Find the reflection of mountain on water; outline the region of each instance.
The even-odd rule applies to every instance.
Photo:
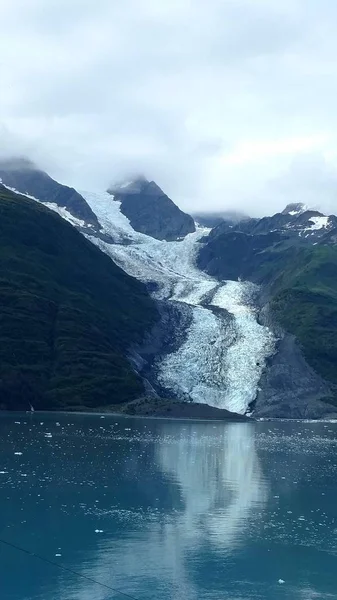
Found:
[[[229,550],[240,543],[253,508],[264,503],[268,497],[255,447],[255,430],[253,424],[229,424],[225,427],[208,424],[203,427],[201,436],[197,434],[195,426],[188,424],[185,431],[181,430],[174,444],[160,444],[157,448],[157,456],[162,469],[169,477],[179,484],[185,507],[175,525],[187,545],[193,538],[194,545],[199,539],[204,543],[206,535],[211,542]]]
[[[171,507],[164,501],[156,504],[160,497],[153,497],[149,506],[142,505],[144,511],[141,523],[133,521],[132,516],[125,523],[122,535],[104,538],[85,574],[139,597],[145,597],[149,600],[197,600],[200,596],[200,590],[189,564],[203,564],[201,557],[205,552],[212,558],[219,549],[223,555],[230,553],[243,542],[249,523],[262,511],[253,509],[260,508],[267,500],[267,490],[255,448],[255,428],[253,424],[177,423],[157,423],[154,444],[149,450],[152,455],[153,481],[144,480],[151,486],[158,480],[166,482],[166,497],[171,499]],[[78,591],[69,596],[69,600],[105,600],[106,596],[103,589],[86,585],[85,590],[80,586]],[[128,459],[132,464],[139,459],[138,453],[131,453]],[[218,600],[219,596],[208,590],[207,599]],[[137,503],[137,493],[135,488],[135,503]],[[142,596],[142,590],[146,590],[146,596]],[[142,503],[146,498],[141,494]],[[114,512],[113,519],[118,518]]]

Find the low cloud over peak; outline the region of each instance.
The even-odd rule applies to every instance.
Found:
[[[2,0],[0,10],[1,34],[0,157],[16,154],[27,156],[55,177],[75,187],[104,189],[113,181],[123,180],[130,173],[144,173],[148,179],[155,180],[185,211],[238,209],[256,216],[281,210],[290,202],[306,202],[331,212],[337,211],[337,162],[335,101],[337,88],[336,50],[337,5],[331,0],[287,0],[277,4],[266,0],[173,0],[137,0],[84,2],[80,0]]]

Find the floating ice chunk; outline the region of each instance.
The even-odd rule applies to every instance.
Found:
[[[96,533],[103,533],[103,530],[96,529],[95,532]]]
[[[61,557],[62,555],[60,553],[56,553],[55,556],[56,557]]]
[[[280,584],[284,584],[285,582],[285,580],[281,579],[279,579],[278,582]]]
[[[13,454],[21,456],[23,453],[21,452],[16,452]]]

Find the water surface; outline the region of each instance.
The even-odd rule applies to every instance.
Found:
[[[0,416],[0,537],[79,573],[135,596],[138,600],[304,600],[337,598],[337,425],[330,423],[263,422],[253,423],[222,423],[131,419],[109,416],[43,414]],[[7,600],[121,600],[122,596],[36,558],[0,544],[0,598]]]

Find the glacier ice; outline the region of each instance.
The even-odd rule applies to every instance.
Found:
[[[86,234],[92,242],[96,244],[129,274],[146,283],[156,283],[156,288],[152,295],[157,299],[189,305],[193,311],[193,317],[183,342],[175,351],[157,358],[156,371],[159,383],[177,397],[203,402],[232,411],[244,414],[255,397],[258,385],[266,360],[274,351],[275,339],[269,329],[258,323],[255,299],[259,288],[250,282],[218,281],[196,268],[196,257],[200,240],[209,230],[199,227],[196,232],[188,235],[181,241],[174,242],[160,241],[143,234],[134,231],[128,220],[120,211],[120,203],[107,193],[80,192],[96,214],[106,234],[115,242],[109,243],[97,237]]]
[[[106,234],[114,243],[109,243],[89,230],[84,221],[76,218],[65,209],[49,202],[47,206],[75,226],[80,228],[87,227],[85,235],[129,274],[148,284],[155,283],[156,290],[152,293],[156,299],[190,306],[193,312],[191,322],[181,345],[174,351],[158,357],[155,366],[158,381],[162,387],[178,397],[208,404],[242,414],[246,413],[251,402],[255,399],[258,385],[266,360],[274,352],[275,338],[269,329],[258,323],[255,299],[259,288],[250,282],[219,281],[199,270],[195,265],[199,241],[210,230],[200,227],[180,241],[174,242],[160,241],[135,231],[120,210],[120,204],[110,193],[80,192],[95,213],[102,227],[101,233]]]

